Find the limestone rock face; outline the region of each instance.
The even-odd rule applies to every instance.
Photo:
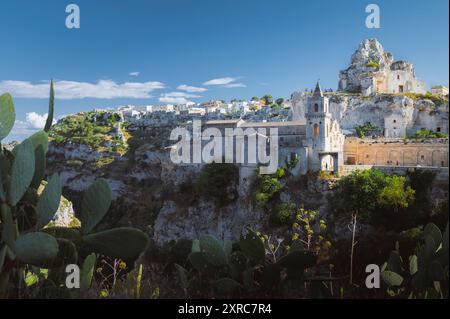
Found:
[[[405,61],[395,61],[391,53],[385,52],[381,44],[375,39],[367,39],[362,42],[354,53],[351,58],[350,66],[346,69],[340,72],[338,90],[353,93],[361,93],[366,96],[378,93],[407,93],[405,92],[425,94],[426,90],[424,83],[416,79],[414,69],[412,64]]]
[[[61,200],[60,205],[55,215],[53,220],[55,224],[55,226],[66,227],[72,227],[76,225],[79,226],[80,222],[76,219],[72,203],[63,196],[61,196]]]
[[[52,225],[60,227],[68,227],[79,226],[80,222],[76,219],[75,214],[73,207],[72,202],[63,196],[61,196],[60,203],[59,207],[52,220]],[[43,181],[37,191],[39,196],[45,188],[47,182]]]
[[[393,61],[393,56],[389,53],[385,53],[381,44],[375,39],[367,39],[361,43],[351,58],[351,65],[345,70],[340,72],[339,90],[343,90],[351,92],[361,92],[363,88],[365,79],[366,79],[367,75],[373,72],[385,72],[390,66]]]
[[[384,49],[380,43],[375,39],[366,39],[360,44],[358,48],[352,56],[351,59],[351,67],[361,67],[365,66],[368,62],[373,61],[378,63],[381,67],[385,67],[391,63],[392,63],[392,55],[385,55]]]
[[[378,127],[382,133],[385,128],[385,119],[395,115],[401,117],[404,123],[407,134],[413,134],[422,128],[426,128],[432,131],[436,131],[438,127],[443,132],[448,132],[448,102],[437,104],[430,100],[425,98],[414,99],[405,95],[377,95],[373,97],[366,97],[356,94],[348,94],[339,93],[330,95],[330,112],[333,118],[339,122],[341,128],[347,135],[352,134],[356,125],[362,125],[367,121]],[[295,93],[292,100],[294,120],[304,119],[307,94],[303,93]]]
[[[234,241],[238,240],[242,232],[247,226],[256,229],[262,229],[267,221],[267,217],[262,212],[251,210],[244,202],[238,201],[222,209],[216,209],[213,203],[206,201],[200,200],[197,205],[185,208],[177,206],[176,202],[170,201],[166,202],[160,211],[154,225],[154,234],[153,238],[157,244],[161,245],[172,240],[183,239],[192,239],[197,238],[203,234],[210,234],[221,240],[230,240]]]

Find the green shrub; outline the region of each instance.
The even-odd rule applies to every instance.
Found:
[[[377,61],[372,60],[370,61],[365,65],[368,67],[378,68],[380,67],[379,63],[375,62]]]
[[[237,181],[239,174],[238,169],[234,164],[224,163],[212,163],[204,165],[196,182],[195,186],[198,193],[205,198],[213,200],[218,207],[222,207],[227,205],[233,201],[236,197],[236,192],[234,189],[234,185]]]
[[[411,213],[408,209],[414,202],[415,191],[410,186],[406,185],[406,181],[405,177],[399,176],[388,176],[378,170],[370,169],[368,170],[357,170],[339,180],[337,186],[332,194],[329,198],[329,206],[336,216],[348,219],[350,215],[357,214],[359,218],[377,227],[396,230],[400,231],[415,226],[411,225],[411,221],[417,218],[417,212]]]
[[[355,128],[358,137],[363,138],[367,137],[374,134],[378,133],[379,129],[379,128],[375,126],[371,123],[366,121],[364,125],[356,125]]]
[[[423,225],[405,230],[399,233],[398,238],[399,243],[402,248],[402,251],[409,255],[409,254],[413,253],[413,251],[416,246],[423,235]]]
[[[115,158],[111,156],[107,157],[101,157],[94,161],[93,166],[95,169],[100,169],[108,165],[109,165],[114,162]]]
[[[66,163],[68,166],[77,168],[81,168],[84,164],[84,162],[80,160],[67,160]]]
[[[292,203],[283,203],[276,205],[274,211],[275,222],[281,224],[285,224],[291,222],[293,217],[295,216],[296,209],[296,205]]]
[[[120,118],[118,114],[114,113],[110,114],[102,112],[100,113],[92,111],[86,113],[82,113],[71,115],[61,120],[55,125],[52,128],[51,135],[58,144],[62,143],[66,140],[70,140],[74,142],[90,146],[91,148],[98,149],[104,141],[109,140],[109,134]]]

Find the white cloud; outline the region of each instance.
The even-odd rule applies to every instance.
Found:
[[[8,140],[22,140],[27,137],[33,134],[39,130],[42,130],[45,126],[48,114],[43,114],[41,115],[35,112],[26,113],[25,121],[17,120],[16,119],[15,124],[10,134],[11,136]],[[53,124],[55,124],[57,120],[53,119]]]
[[[163,83],[155,81],[151,82],[127,82],[119,84],[110,80],[101,80],[96,83],[69,81],[58,81],[54,83],[55,91],[55,97],[59,99],[63,99],[67,100],[88,98],[103,99],[126,98],[148,98],[153,97],[149,94],[155,90],[164,88],[166,86]],[[0,92],[9,92],[16,98],[48,98],[49,94],[49,83],[43,83],[35,84],[25,81],[12,81],[8,80],[0,82]]]
[[[44,129],[48,114],[45,114],[41,115],[37,113],[33,112],[26,114],[26,122],[29,126],[30,128],[35,129]]]
[[[178,104],[184,104],[191,103],[193,102],[188,99],[193,98],[199,98],[202,96],[180,92],[172,92],[168,93],[165,93],[160,96],[159,101],[163,103]]]
[[[231,84],[223,85],[223,87],[230,88],[242,88],[246,87],[246,85],[242,83],[229,83]]]
[[[226,85],[233,82],[237,80],[237,78],[229,77],[225,77],[221,78],[218,78],[207,81],[202,84],[204,85]]]
[[[180,90],[188,92],[196,93],[200,92],[204,92],[208,90],[205,88],[191,86],[183,84],[183,85],[178,86],[177,89]]]
[[[129,75],[130,76],[136,77],[140,75],[140,72],[136,71],[132,71],[134,72],[130,72]]]
[[[229,88],[242,88],[247,86],[243,83],[239,83],[235,82],[240,78],[228,77],[225,77],[221,78],[213,79],[203,83],[203,85],[220,86],[220,87]]]

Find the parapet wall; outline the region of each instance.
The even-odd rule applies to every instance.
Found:
[[[344,165],[368,165],[373,166],[402,167],[413,167],[417,166],[428,167],[449,167],[448,158],[449,142],[445,139],[427,139],[418,141],[416,140],[390,139],[370,139],[346,138],[344,146]]]

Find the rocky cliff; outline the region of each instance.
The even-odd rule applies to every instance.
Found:
[[[268,230],[271,215],[265,210],[254,203],[252,197],[252,190],[255,174],[253,170],[239,176],[237,180],[224,186],[223,195],[234,194],[226,205],[219,205],[213,200],[204,196],[196,190],[196,183],[201,173],[201,167],[197,165],[175,165],[170,159],[167,143],[172,126],[159,127],[147,128],[148,132],[134,131],[135,127],[128,127],[129,131],[125,132],[125,151],[121,156],[113,150],[116,145],[104,141],[96,145],[87,145],[74,142],[68,133],[62,142],[54,133],[48,151],[48,173],[59,172],[62,178],[65,193],[77,209],[83,191],[96,179],[101,177],[107,180],[113,191],[114,202],[108,215],[99,228],[105,228],[111,226],[135,226],[147,231],[158,245],[182,238],[193,239],[204,233],[212,234],[218,238],[236,240],[246,226],[263,231]],[[279,196],[279,203],[294,201],[308,208],[315,209],[325,212],[326,194],[331,185],[306,178],[301,179],[284,178],[282,182],[282,190]],[[61,124],[55,126],[54,132],[61,132]],[[114,159],[110,162],[103,159]],[[271,226],[271,234],[275,230]],[[102,136],[106,141],[108,136]]]
[[[422,128],[428,129],[434,132],[439,128],[443,132],[448,133],[448,100],[443,99],[433,96],[423,96],[411,94],[381,94],[371,97],[364,97],[359,94],[335,93],[328,93],[330,100],[330,111],[334,119],[338,120],[342,129],[347,131],[346,134],[354,132],[355,126],[370,122],[379,128],[382,133],[385,127],[385,118],[395,114],[401,116],[405,122],[407,135],[412,135]],[[308,93],[298,92],[293,94],[292,98],[293,120],[300,120],[305,118],[306,104]]]
[[[203,233],[208,233],[222,239],[237,240],[243,229],[248,226],[263,231],[270,229],[270,234],[278,231],[270,223],[270,213],[253,202],[255,171],[241,172],[238,180],[223,185],[223,196],[233,193],[232,200],[225,205],[219,205],[198,192],[196,184],[203,169],[198,165],[176,165],[170,160],[169,151],[170,142],[169,137],[174,125],[148,126],[118,125],[110,114],[102,114],[100,123],[96,114],[77,114],[59,122],[53,129],[48,156],[48,174],[60,172],[67,197],[77,206],[82,192],[97,178],[104,177],[112,188],[114,200],[110,213],[99,227],[104,228],[111,226],[134,226],[146,230],[158,245],[182,238],[194,238]],[[394,113],[401,114],[406,120],[411,131],[424,127],[434,130],[443,121],[448,120],[448,102],[406,95],[379,95],[371,97],[338,93],[330,95],[330,108],[334,118],[338,120],[343,128],[352,131],[356,124],[363,124],[368,121],[381,128],[384,124],[383,118]],[[317,209],[322,216],[327,214],[327,194],[332,191],[334,179],[318,179],[314,176],[284,178],[281,182],[281,190],[278,195],[278,203],[295,203],[309,209]],[[298,94],[293,101],[294,120],[304,118],[305,94]]]

